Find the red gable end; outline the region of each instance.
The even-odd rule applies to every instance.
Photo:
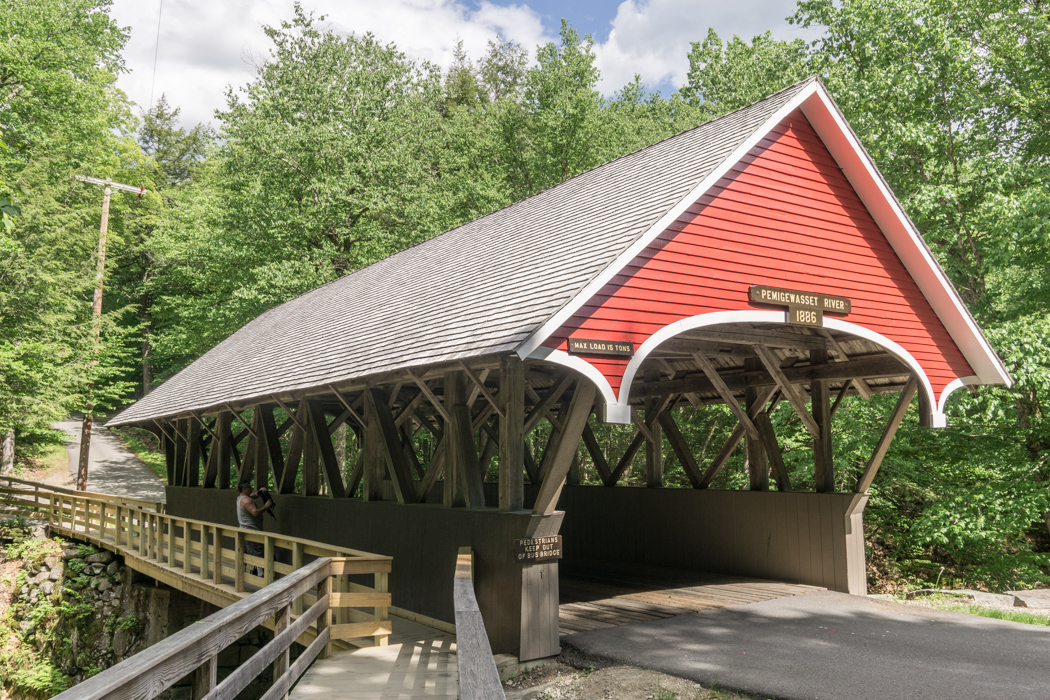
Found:
[[[975,373],[807,119],[798,110],[786,118],[719,181],[542,344],[547,347],[566,351],[568,337],[632,341],[637,348],[665,326],[692,317],[716,312],[760,310],[748,301],[748,287],[757,284],[842,296],[852,300],[852,313],[838,318],[874,332],[898,344],[922,366],[937,400],[950,382]],[[586,358],[605,378],[618,396],[629,358],[590,357]]]

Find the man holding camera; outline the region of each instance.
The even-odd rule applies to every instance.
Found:
[[[275,504],[268,491],[260,488],[259,493],[253,493],[250,481],[242,480],[238,482],[238,493],[236,508],[238,526],[245,529],[256,530],[261,530],[263,513],[272,510]],[[246,555],[260,557],[264,555],[262,544],[255,542],[245,541],[244,546]],[[260,507],[256,507],[254,499],[261,496],[265,503]],[[258,567],[253,567],[251,572],[255,575],[262,575]]]

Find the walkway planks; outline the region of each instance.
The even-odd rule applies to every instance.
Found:
[[[723,575],[655,569],[646,571],[598,570],[584,569],[562,574],[560,581],[561,604],[559,610],[560,636],[671,617],[694,612],[703,611],[797,595],[824,589],[816,586],[793,584]]]
[[[455,636],[403,619],[395,618],[388,646],[364,648],[335,652],[327,659],[316,661],[306,672],[289,695],[290,700],[355,700],[395,698],[459,698],[459,690]]]

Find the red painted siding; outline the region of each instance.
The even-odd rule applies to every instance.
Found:
[[[719,182],[544,343],[565,351],[567,336],[634,341],[637,347],[662,327],[688,317],[718,311],[757,309],[747,301],[749,285],[760,284],[844,296],[852,299],[852,313],[837,317],[887,336],[911,353],[925,370],[938,398],[948,382],[974,373],[806,118],[797,112],[780,124]],[[627,361],[615,358],[588,358],[618,393]]]

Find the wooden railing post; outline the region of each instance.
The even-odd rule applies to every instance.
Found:
[[[317,596],[318,600],[322,599],[324,596],[328,596],[331,601],[332,585],[331,564],[328,568],[328,573],[322,580],[317,588]],[[316,626],[318,636],[322,635],[326,629],[330,627],[331,623],[331,606],[329,605],[317,619]],[[319,654],[319,658],[325,659],[329,657],[331,653],[331,641],[329,640]]]
[[[234,579],[235,592],[244,592],[244,569],[245,565],[244,558],[244,533],[239,529],[235,534],[235,549],[234,566],[235,570]]]
[[[264,536],[265,543],[264,546],[264,585],[269,585],[273,582],[275,577],[274,560],[274,546],[273,537],[269,536]]]
[[[388,593],[388,574],[385,572],[374,573],[374,587],[376,593]],[[377,622],[388,621],[389,608],[385,606],[374,608],[374,615]],[[374,636],[373,641],[376,646],[386,646],[388,643],[388,635],[383,634]]]
[[[292,566],[293,570],[297,570],[303,566],[304,551],[304,547],[303,543],[295,541],[292,547]],[[303,602],[301,598],[293,602],[293,613],[298,616],[303,612]]]
[[[222,580],[222,529],[217,526],[213,528],[213,553],[214,551],[213,575],[212,580],[214,584],[221,584]]]
[[[213,655],[194,671],[192,683],[192,696],[193,700],[201,700],[214,689],[217,683],[217,655]]]
[[[207,525],[201,525],[200,530],[201,531],[200,564],[199,572],[200,578],[205,579],[209,578],[208,568],[209,534],[212,528]]]
[[[172,520],[165,516],[161,516],[162,527],[165,531],[167,566],[174,568],[175,564],[175,560],[174,556],[175,548],[174,528]]]
[[[288,671],[290,659],[290,648],[286,646],[273,663],[273,671],[272,676],[274,685]],[[275,637],[288,628],[291,618],[291,606],[285,605],[275,614],[274,621],[274,635]],[[287,695],[283,695],[282,698],[287,698]]]
[[[188,520],[182,520],[183,540],[183,572],[188,575],[191,570],[192,551],[191,540],[191,527]]]

